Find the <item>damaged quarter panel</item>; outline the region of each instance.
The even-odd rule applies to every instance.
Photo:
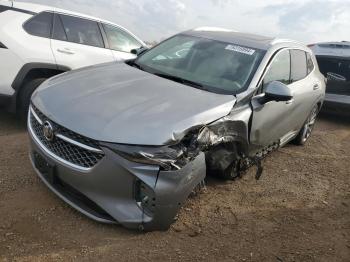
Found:
[[[233,160],[240,160],[249,155],[249,124],[252,113],[252,111],[249,104],[237,104],[230,113],[230,114],[201,129],[198,138],[198,143],[201,149],[206,152],[206,162],[209,170],[220,171],[226,170],[230,164],[232,164]]]
[[[248,130],[249,122],[252,112],[249,104],[242,104],[234,107],[232,111],[228,115],[213,123],[207,126],[202,129],[198,138],[199,143],[202,148],[208,148],[224,143],[228,143],[235,142],[240,143],[241,151],[247,154],[249,141]]]

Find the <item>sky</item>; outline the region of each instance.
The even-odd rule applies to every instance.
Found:
[[[105,19],[125,27],[145,41],[159,41],[184,30],[202,26],[222,27],[239,31],[298,40],[308,44],[324,41],[335,41],[350,40],[350,0],[49,0],[21,0],[27,2],[32,2],[51,5],[91,15]]]

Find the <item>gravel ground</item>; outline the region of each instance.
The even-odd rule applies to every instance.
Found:
[[[264,162],[264,173],[260,181],[254,180],[254,169],[250,170],[243,178],[233,182],[226,182],[208,177],[207,187],[200,195],[189,200],[181,212],[178,220],[168,232],[140,233],[126,230],[120,227],[95,223],[76,212],[61,201],[44,186],[35,175],[28,160],[28,140],[25,129],[10,115],[0,111],[0,261],[88,261],[92,260],[103,261],[267,261],[350,261],[350,119],[333,116],[322,116],[319,121],[311,139],[305,147],[298,147],[290,145],[271,154]]]

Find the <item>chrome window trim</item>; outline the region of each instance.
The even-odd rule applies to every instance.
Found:
[[[309,53],[313,61],[314,65],[314,66],[313,70],[304,77],[304,78],[289,84],[289,85],[297,82],[302,80],[306,78],[316,70],[314,58],[310,52],[305,50],[301,48],[295,47],[283,47],[271,55],[271,59],[267,65],[265,67],[262,74],[260,76],[258,83],[254,89],[258,87],[260,87],[261,84],[269,70],[277,55],[283,51],[288,50],[298,50],[302,51],[306,53]]]

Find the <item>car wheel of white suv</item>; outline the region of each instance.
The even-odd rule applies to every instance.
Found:
[[[29,108],[30,103],[30,99],[32,95],[36,88],[40,86],[46,79],[47,78],[38,78],[30,81],[25,84],[24,85],[19,94],[19,104],[18,113],[20,117],[22,120],[26,120]]]

